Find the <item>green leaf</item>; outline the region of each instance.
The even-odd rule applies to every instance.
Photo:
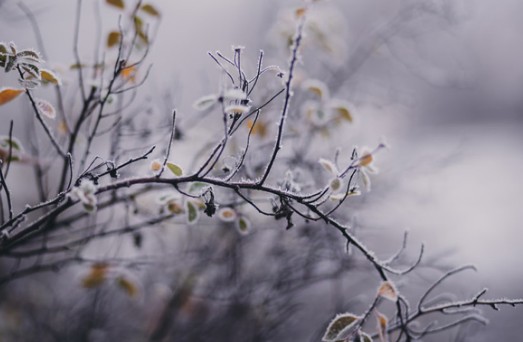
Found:
[[[250,220],[246,217],[241,215],[237,221],[237,228],[239,233],[243,235],[245,235],[249,233],[251,229],[251,224]]]
[[[142,18],[138,16],[134,16],[134,25],[137,36],[146,44],[150,43],[149,42],[149,40],[146,34],[143,29],[144,26]]]
[[[125,8],[125,4],[123,0],[106,0],[106,3],[112,6],[116,7],[120,9],[124,9]]]
[[[118,278],[117,276],[116,282],[120,289],[124,291],[128,296],[133,298],[137,296],[138,292],[138,288],[134,282],[123,276],[119,276]]]
[[[38,66],[32,64],[24,63],[22,65],[21,63],[21,68],[33,78],[40,79],[41,77],[40,70]]]
[[[195,182],[191,184],[188,191],[191,193],[194,193],[200,191],[205,187],[209,185],[208,184],[201,182]]]
[[[343,340],[348,337],[350,333],[352,333],[356,325],[360,320],[362,318],[351,313],[346,313],[344,314],[338,314],[330,323],[322,339],[322,341],[328,342],[332,341]]]
[[[0,53],[7,54],[7,50],[8,52],[7,46],[4,42],[0,42]]]
[[[167,162],[166,166],[167,166],[170,171],[175,175],[179,177],[183,175],[183,171],[181,167],[170,162]]]
[[[160,16],[160,12],[151,4],[144,4],[143,6],[142,4],[141,10],[150,15],[153,16],[159,17]]]
[[[360,331],[354,341],[355,342],[373,342],[373,340],[367,333]]]
[[[191,225],[196,223],[199,217],[199,213],[197,208],[195,204],[192,202],[188,200],[186,203],[187,222]]]
[[[37,52],[33,50],[24,50],[20,52],[15,55],[19,58],[26,58],[32,60],[36,62],[39,62],[41,58],[38,52]]]
[[[1,137],[0,138],[0,146],[8,148],[10,147],[15,151],[21,151],[22,149],[21,143],[15,138],[8,139],[10,138],[7,136],[3,136]]]

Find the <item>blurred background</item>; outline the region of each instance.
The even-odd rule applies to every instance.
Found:
[[[410,247],[414,252],[421,241],[426,243],[427,258],[449,265],[475,264],[479,273],[455,279],[456,291],[468,295],[484,287],[491,289],[490,297],[523,297],[523,277],[521,239],[523,172],[523,46],[521,42],[523,4],[520,0],[478,1],[452,0],[347,0],[318,3],[313,19],[321,23],[320,30],[331,38],[324,54],[303,57],[303,67],[314,77],[333,84],[332,96],[350,101],[355,122],[335,140],[335,146],[374,146],[383,136],[391,147],[378,155],[379,176],[373,177],[373,190],[359,199],[353,217],[361,230],[369,233],[368,244],[384,255],[399,245],[404,230],[410,230]],[[238,0],[202,1],[179,0],[175,1],[155,1],[163,15],[148,59],[154,66],[146,87],[150,92],[170,88],[177,90],[173,99],[183,116],[191,116],[193,102],[200,96],[214,92],[217,85],[216,68],[206,51],[230,51],[231,45],[244,45],[246,58],[255,63],[259,49],[266,49],[268,59],[284,68],[287,60],[285,44],[281,43],[286,9],[301,4],[297,1]],[[71,65],[75,2],[68,0],[25,0],[25,4],[33,9],[41,28],[50,62],[60,65]],[[0,41],[16,41],[18,46],[35,46],[35,39],[29,23],[14,0],[0,1]],[[470,341],[517,340],[523,333],[523,309],[503,308],[501,313],[487,314],[493,322]],[[84,1],[80,38],[81,56],[91,56],[96,30],[94,15],[98,1]],[[101,31],[113,29],[119,15],[109,9],[103,9]]]

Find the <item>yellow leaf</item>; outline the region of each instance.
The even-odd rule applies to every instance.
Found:
[[[378,295],[394,302],[398,300],[398,294],[396,289],[393,283],[389,281],[384,281],[380,286],[378,290]]]
[[[150,4],[144,4],[143,6],[142,4],[141,10],[142,10],[150,15],[159,17],[160,16],[160,12],[152,5]]]
[[[378,322],[379,337],[382,342],[388,341],[387,332],[388,321],[387,317],[383,314],[379,312],[376,312],[377,324]]]
[[[118,8],[123,9],[125,8],[125,4],[123,0],[106,0],[106,3],[113,6]]]
[[[184,210],[182,206],[179,201],[175,200],[171,200],[167,202],[167,210],[173,214],[180,214],[184,212]]]
[[[136,76],[137,70],[135,66],[131,66],[123,69],[122,68],[121,74],[125,81],[126,80],[130,80],[133,84],[136,80]]]
[[[348,108],[344,107],[340,107],[335,109],[338,111],[339,117],[349,122],[353,122],[353,118]]]
[[[41,69],[40,71],[41,79],[45,81],[56,85],[60,85],[62,83],[61,82],[57,75],[51,71],[46,69]]]
[[[19,95],[25,91],[24,89],[6,88],[2,88],[0,91],[0,105],[2,105],[14,99]]]
[[[249,119],[247,122],[247,126],[250,130],[252,127],[252,133],[250,134],[257,135],[258,135],[262,138],[266,136],[268,132],[267,124],[265,122],[257,121],[254,125],[254,121]]]
[[[306,8],[302,7],[295,9],[295,14],[297,18],[299,18],[303,16],[306,12]]]
[[[135,297],[138,293],[138,288],[133,282],[126,278],[122,276],[120,276],[115,280],[117,281],[117,285],[123,290],[131,297]]]
[[[116,31],[112,31],[108,34],[107,39],[107,47],[110,48],[120,43],[120,32]]]
[[[109,266],[105,263],[96,263],[91,266],[90,272],[82,279],[82,286],[85,288],[94,288],[100,286],[106,279],[107,274]]]
[[[372,154],[368,153],[367,153],[360,157],[359,165],[364,167],[369,165],[373,162],[373,158]]]

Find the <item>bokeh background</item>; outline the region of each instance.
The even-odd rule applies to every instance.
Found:
[[[355,123],[337,144],[373,145],[384,136],[391,148],[379,156],[380,175],[373,180],[373,191],[366,195],[355,216],[360,226],[375,236],[370,242],[379,249],[387,245],[380,237],[398,244],[405,229],[410,230],[412,247],[425,241],[428,256],[450,265],[475,264],[480,272],[456,280],[456,288],[490,288],[491,296],[523,297],[522,239],[523,203],[521,199],[523,166],[523,46],[521,42],[523,2],[516,0],[392,0],[346,0],[318,4],[320,16],[331,22],[330,31],[335,37],[338,49],[331,60],[322,62],[328,71],[342,65],[346,71],[335,95],[351,102],[354,108]],[[282,10],[300,3],[291,1],[243,0],[155,1],[163,15],[149,59],[154,64],[147,88],[152,89],[176,88],[176,104],[182,115],[190,115],[192,102],[199,96],[214,91],[216,69],[207,55],[207,51],[230,51],[230,45],[243,45],[254,63],[259,48],[268,48],[278,52],[277,35],[272,30]],[[73,60],[72,49],[75,0],[25,0],[25,4],[33,9],[41,28],[50,62],[67,65]],[[0,1],[0,41],[14,41],[20,46],[36,46],[30,25],[14,0]],[[502,312],[491,315],[492,324],[475,337],[474,341],[517,341],[523,333],[521,309],[503,308]],[[84,1],[81,31],[81,54],[89,57],[95,38],[94,12],[96,1]],[[304,67],[310,65],[318,78],[332,79],[337,76],[316,67],[317,61],[304,57]],[[117,17],[115,12],[103,10],[102,31],[112,28]],[[1,131],[7,127],[0,121]]]

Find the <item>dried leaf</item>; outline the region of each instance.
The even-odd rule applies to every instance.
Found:
[[[159,17],[160,16],[160,12],[151,4],[144,4],[143,6],[142,4],[141,10],[150,15],[153,16]]]
[[[259,120],[254,123],[254,121],[250,119],[247,122],[247,126],[250,130],[252,127],[252,133],[250,133],[254,135],[258,135],[262,138],[263,138],[268,135],[268,130],[267,123],[263,122]]]
[[[123,9],[125,8],[125,4],[123,0],[106,0],[106,3],[113,6],[118,8]]]
[[[328,326],[324,336],[323,335],[322,341],[328,342],[332,341],[343,340],[350,334],[360,320],[362,318],[351,313],[346,313],[344,314],[339,314],[332,320]]]
[[[131,281],[125,277],[123,276],[118,276],[116,280],[118,286],[129,296],[135,298],[138,293],[138,287]]]
[[[301,17],[306,13],[307,9],[303,7],[300,7],[296,9],[295,12],[296,17],[299,18]]]
[[[365,167],[370,165],[373,161],[373,155],[370,153],[365,153],[360,157],[359,164],[360,166],[364,166]]]
[[[389,281],[384,281],[380,286],[378,290],[378,295],[386,299],[396,302],[398,298],[398,293],[393,283]]]
[[[89,273],[82,279],[82,286],[85,288],[94,288],[99,286],[106,280],[108,271],[109,269],[109,265],[105,263],[96,263],[91,266]]]
[[[120,32],[116,31],[112,31],[108,34],[107,38],[107,42],[106,43],[108,48],[110,48],[119,44],[121,36]]]
[[[137,69],[135,66],[132,66],[122,69],[121,74],[124,80],[129,80],[134,83],[136,81],[136,77]]]
[[[167,202],[167,210],[173,214],[177,215],[183,213],[184,211],[184,210],[179,200],[172,199]]]
[[[383,314],[377,311],[376,315],[378,327],[379,337],[381,342],[386,342],[388,341],[387,330],[388,322],[388,318]]]
[[[35,99],[35,103],[40,113],[51,119],[55,119],[56,117],[56,111],[54,107],[47,101],[42,99]]]
[[[0,105],[2,105],[14,99],[19,95],[24,92],[25,92],[25,89],[6,88],[2,88],[1,90],[0,88]]]
[[[174,175],[179,177],[183,175],[183,171],[181,167],[177,165],[170,162],[167,162],[166,166]]]
[[[226,222],[231,222],[236,220],[237,216],[237,214],[235,210],[231,208],[227,207],[223,208],[221,208],[218,212],[218,216],[221,221]]]

